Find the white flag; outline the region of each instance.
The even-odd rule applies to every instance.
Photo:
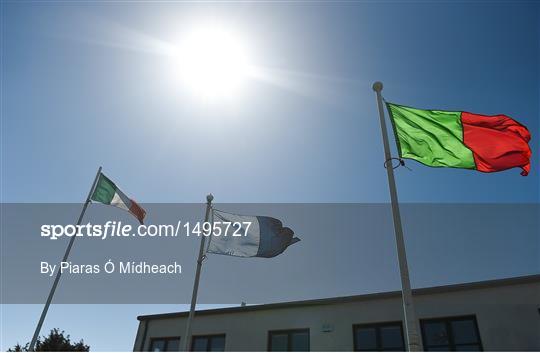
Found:
[[[216,210],[213,210],[213,219],[214,229],[221,228],[220,236],[211,235],[207,251],[209,253],[219,254],[242,257],[263,257],[267,258],[276,256],[282,253],[289,246],[301,240],[298,238],[294,237],[294,232],[289,228],[283,227],[282,222],[274,218],[262,216],[248,216],[238,215]]]

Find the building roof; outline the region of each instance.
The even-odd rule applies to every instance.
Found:
[[[340,297],[284,302],[276,303],[241,306],[202,310],[197,310],[195,315],[211,315],[232,313],[247,312],[262,310],[277,309],[318,305],[324,305],[359,301],[375,299],[381,299],[397,297],[401,295],[401,291],[392,291],[388,292],[382,292]],[[540,274],[483,281],[413,289],[413,295],[420,295],[444,293],[465,290],[479,289],[502,286],[523,284],[540,282]],[[188,317],[189,311],[137,316],[138,321],[145,321],[157,319]]]

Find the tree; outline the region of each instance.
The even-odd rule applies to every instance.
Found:
[[[57,328],[53,328],[50,332],[49,336],[44,336],[42,341],[39,337],[36,342],[35,351],[49,351],[72,352],[88,352],[90,349],[89,345],[85,345],[82,339],[78,342],[74,343],[71,342],[70,335],[65,335],[63,330],[62,332]],[[8,350],[10,352],[25,352],[29,351],[30,342],[23,346],[17,344]]]

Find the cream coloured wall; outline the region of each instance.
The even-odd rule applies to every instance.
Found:
[[[351,302],[341,302],[303,306],[293,306],[252,311],[247,308],[241,311],[222,314],[218,313],[197,315],[193,323],[193,334],[226,334],[226,351],[267,351],[268,335],[269,330],[304,328],[310,328],[310,348],[314,351],[353,351],[353,324],[402,321],[402,312],[399,294],[381,294],[380,298],[376,296],[359,297]],[[531,283],[497,285],[480,288],[453,288],[446,292],[428,292],[415,295],[415,303],[419,319],[466,315],[476,315],[483,346],[485,350],[540,350],[540,279]],[[134,346],[134,350],[148,350],[152,337],[183,336],[186,317],[152,319],[147,321],[141,321]],[[332,328],[331,332],[323,332],[323,326]]]

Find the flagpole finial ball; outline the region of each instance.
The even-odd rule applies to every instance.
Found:
[[[212,194],[208,194],[210,195],[207,195],[207,202],[209,203],[213,201],[214,197]]]
[[[374,82],[374,83],[372,87],[374,91],[378,92],[382,91],[383,87],[383,86],[382,82],[378,81]]]

